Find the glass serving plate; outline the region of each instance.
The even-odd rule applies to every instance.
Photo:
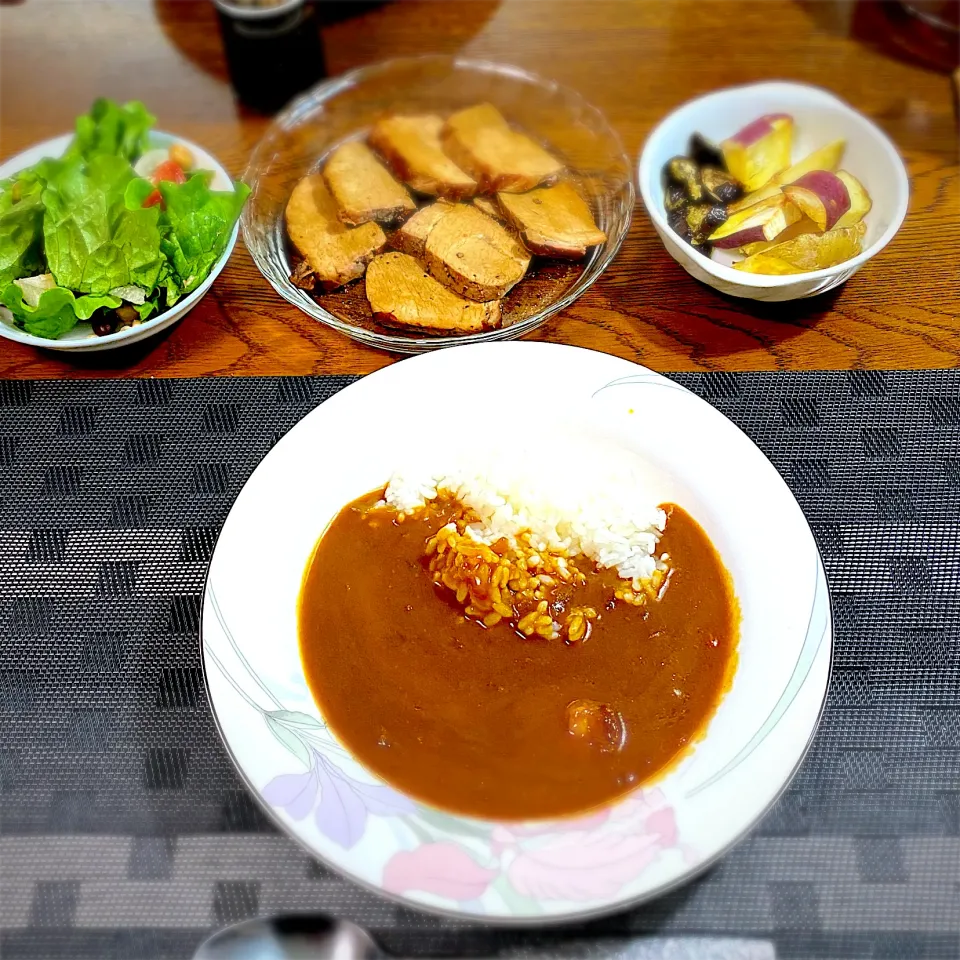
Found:
[[[512,339],[529,332],[572,303],[599,278],[614,257],[628,231],[635,200],[631,167],[619,138],[600,111],[590,105],[576,92],[508,65],[433,55],[393,60],[362,68],[318,85],[294,101],[278,115],[254,151],[243,177],[253,191],[240,218],[244,241],[262,273],[278,293],[309,316],[367,345],[402,353],[418,353],[465,343]],[[535,258],[528,274],[505,298],[503,327],[478,333],[439,336],[391,329],[374,323],[360,279],[335,292],[310,294],[289,282],[292,265],[284,225],[284,208],[296,181],[319,168],[333,147],[364,132],[384,113],[448,113],[485,100],[497,106],[510,122],[544,144],[567,164],[608,239],[578,263]]]

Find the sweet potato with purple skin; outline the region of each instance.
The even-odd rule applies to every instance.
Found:
[[[835,171],[841,160],[845,149],[846,141],[842,139],[832,142],[812,152],[808,156],[794,164],[773,180],[777,184],[788,184],[793,183],[806,174],[815,170]]]
[[[783,193],[808,217],[822,230],[830,230],[850,208],[850,196],[844,182],[832,172],[817,170],[805,174],[793,183],[783,186]]]
[[[732,203],[728,204],[727,209],[730,216],[740,212],[745,209],[763,201],[766,201],[781,194],[781,190],[779,185],[775,183],[771,183],[747,194],[740,199]]]
[[[742,183],[745,191],[749,193],[761,187],[790,166],[791,147],[793,124],[792,117],[786,114],[769,114],[757,119],[723,142],[721,146],[727,170],[736,179]]]
[[[850,201],[850,207],[836,223],[834,227],[839,228],[851,226],[862,221],[872,207],[871,198],[861,183],[848,172],[841,170],[836,175],[843,183],[847,190]]]
[[[740,248],[742,253],[746,256],[768,251],[775,246],[802,235],[820,232],[817,226],[808,218],[803,216],[771,241],[759,241],[746,244]]]
[[[744,272],[768,275],[793,275],[806,272],[769,253],[762,253],[733,264],[734,268]]]
[[[789,121],[792,125],[792,118],[789,114],[781,113],[765,114],[750,123],[728,139],[745,147],[753,145],[764,137],[769,135],[774,128],[777,121]]]
[[[800,211],[783,194],[777,194],[767,200],[741,211],[728,219],[706,239],[709,243],[720,249],[738,248],[748,243],[771,240],[800,218]]]
[[[806,174],[814,170],[834,171],[839,164],[845,149],[845,140],[837,140],[814,151],[806,157],[772,179],[769,183],[728,205],[730,215],[775,195],[783,184],[791,184]]]

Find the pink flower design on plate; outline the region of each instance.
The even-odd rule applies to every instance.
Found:
[[[610,810],[610,820],[623,825],[628,825],[633,829],[640,829],[658,836],[663,847],[673,846],[677,842],[676,828],[673,810],[668,804],[665,796],[659,788],[646,791],[639,791],[631,795]]]
[[[436,894],[457,901],[466,901],[479,898],[498,874],[499,870],[486,868],[477,863],[461,846],[452,842],[440,842],[423,845],[411,851],[401,851],[393,855],[384,867],[383,884],[387,891],[399,894],[412,890],[417,890]]]
[[[610,817],[610,808],[605,808],[574,818],[556,821],[508,824],[496,824],[491,833],[491,852],[498,857],[503,851],[520,843],[524,838],[547,834],[560,833],[582,832],[601,826]]]
[[[639,876],[661,851],[676,843],[676,826],[672,808],[665,805],[663,795],[657,790],[646,796],[636,795],[613,808],[609,824],[581,831],[558,834],[544,841],[522,849],[506,870],[508,879],[519,893],[538,899],[557,899],[585,901],[615,897],[625,884]]]

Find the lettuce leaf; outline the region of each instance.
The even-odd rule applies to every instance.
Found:
[[[162,296],[167,308],[175,304],[182,294],[182,287],[169,261],[164,256],[164,262],[159,275],[157,286],[157,299]]]
[[[169,278],[167,282],[167,306],[172,305],[179,297],[189,293],[202,283],[225,250],[231,232],[250,190],[243,182],[236,183],[234,191],[211,191],[205,178],[197,176],[189,179],[184,183],[161,182],[158,186],[165,208],[161,218],[163,237],[161,248],[171,265],[174,276],[179,286],[179,291],[172,290]]]
[[[42,245],[43,205],[38,191],[14,200],[18,189],[15,185],[0,194],[0,287],[5,286],[11,280],[43,272],[44,262]]]
[[[11,190],[11,201],[16,202],[24,198],[41,192],[43,187],[50,178],[58,173],[63,166],[63,160],[56,158],[43,158],[34,165],[20,170],[10,178],[0,181],[0,190],[4,193]]]
[[[133,306],[142,321],[146,320],[160,309],[157,302],[159,295],[152,300],[147,300],[142,304]]]
[[[43,246],[43,215],[42,190],[47,180],[61,168],[61,161],[45,157],[33,166],[17,172],[13,177],[0,181],[0,289],[11,280],[46,272]]]
[[[143,204],[156,188],[152,182],[142,177],[136,176],[126,186],[124,197],[125,204],[128,209],[137,209],[143,207]]]
[[[57,339],[74,327],[79,320],[89,320],[97,310],[104,308],[113,309],[121,305],[119,297],[90,295],[77,297],[70,290],[57,286],[42,293],[36,306],[32,307],[24,302],[22,289],[15,283],[8,283],[0,293],[0,302],[12,312],[15,322],[29,334],[48,339]]]
[[[161,212],[155,207],[130,209],[124,200],[127,187],[136,178],[128,161],[116,156],[100,155],[85,163],[76,158],[63,164],[58,172],[48,180],[42,194],[44,207],[43,236],[48,268],[60,286],[77,291],[102,295],[114,288],[132,284],[143,287],[149,295],[155,288],[163,260],[158,222]]]
[[[120,157],[132,163],[148,148],[148,132],[156,120],[140,101],[132,101],[122,106],[108,99],[100,98],[95,101],[89,114],[78,117],[76,124],[76,134],[66,154],[66,158],[81,157],[88,160],[105,154]]]

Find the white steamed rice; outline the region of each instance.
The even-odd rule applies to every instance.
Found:
[[[504,537],[514,541],[519,534],[529,531],[533,548],[570,557],[582,555],[604,568],[616,568],[619,576],[637,585],[664,565],[655,552],[666,521],[664,511],[657,506],[641,477],[628,471],[615,475],[603,474],[601,479],[586,466],[581,470],[527,465],[513,457],[509,463],[487,462],[482,467],[462,465],[442,472],[402,471],[391,477],[383,500],[400,513],[411,514],[442,494],[453,496],[476,513],[481,521],[468,527],[467,532],[478,541],[491,544]]]

